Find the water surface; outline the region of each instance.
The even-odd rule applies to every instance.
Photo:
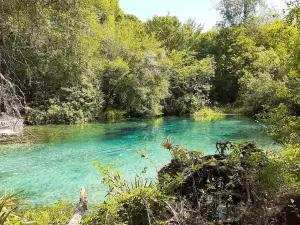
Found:
[[[215,152],[215,142],[220,141],[255,141],[260,147],[269,148],[273,146],[272,142],[263,131],[262,126],[253,120],[241,117],[231,116],[222,120],[206,122],[196,121],[187,117],[170,117],[154,119],[146,119],[132,120],[107,124],[91,124],[83,126],[39,126],[29,128],[30,138],[34,140],[36,144],[16,145],[6,145],[0,146],[0,188],[7,187],[12,187],[16,190],[24,189],[28,197],[28,201],[34,204],[52,204],[64,200],[78,202],[79,190],[84,185],[88,191],[89,202],[96,203],[104,198],[106,189],[101,182],[101,174],[93,164],[95,160],[106,164],[114,162],[116,158],[121,159],[117,166],[126,179],[130,179],[148,166],[148,172],[144,175],[149,178],[155,178],[156,172],[155,166],[139,156],[135,151],[146,148],[156,162],[157,169],[169,161],[170,154],[159,145],[170,135],[175,143],[193,150],[203,149],[208,154]]]

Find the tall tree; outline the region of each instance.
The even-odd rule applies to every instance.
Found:
[[[175,50],[184,50],[189,49],[191,45],[195,34],[200,32],[202,28],[201,26],[197,26],[193,20],[188,20],[186,23],[182,24],[176,16],[167,15],[165,16],[155,16],[150,20],[145,23],[146,30],[149,34],[153,34],[156,38],[156,39],[160,41],[165,48],[170,51]]]
[[[258,5],[263,1],[261,0],[219,0],[219,1],[216,7],[219,11],[221,14],[223,20],[221,21],[221,25],[228,26],[235,26],[240,25],[244,23],[252,16],[254,16],[257,10]]]

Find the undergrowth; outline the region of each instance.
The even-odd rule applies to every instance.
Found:
[[[264,151],[259,149],[253,144],[236,144],[228,142],[225,146],[228,154],[220,154],[205,156],[203,151],[192,152],[185,148],[174,144],[170,137],[161,145],[171,152],[172,162],[160,170],[158,174],[158,182],[150,183],[138,175],[132,183],[121,178],[121,173],[115,170],[114,163],[108,166],[98,165],[99,170],[104,174],[103,182],[109,186],[108,196],[104,203],[100,204],[98,212],[85,219],[84,224],[133,225],[184,224],[221,224],[225,222],[229,224],[277,224],[283,217],[282,211],[285,206],[290,207],[290,203],[295,201],[290,196],[299,196],[299,180],[300,176],[299,149],[286,149],[279,151]],[[152,158],[144,151],[138,151],[143,158],[150,159],[153,164]]]
[[[116,170],[116,162],[105,166],[98,162],[94,164],[103,174],[102,183],[108,186],[107,196],[104,202],[95,207],[94,212],[85,218],[82,224],[89,225],[160,225],[187,224],[191,225],[202,224],[288,224],[289,217],[292,213],[296,219],[300,216],[298,207],[300,192],[300,149],[289,146],[277,151],[270,150],[264,151],[249,143],[217,143],[218,154],[212,155],[205,155],[203,151],[190,151],[183,147],[174,144],[171,138],[167,138],[161,145],[171,153],[171,162],[159,170],[157,181],[148,180],[141,175],[147,171],[147,167],[131,181],[124,180],[120,171]],[[17,197],[18,193],[9,195],[5,194],[0,199],[0,224],[33,224],[37,225],[48,224],[66,224],[74,212],[74,206],[69,203],[63,203],[50,207],[44,207],[22,211],[18,210],[22,203],[23,199]],[[147,151],[139,150],[138,154],[156,164]]]

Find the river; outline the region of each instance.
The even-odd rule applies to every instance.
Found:
[[[101,182],[101,174],[93,164],[96,160],[106,164],[114,162],[116,158],[120,159],[116,169],[121,171],[125,179],[131,179],[146,167],[148,167],[147,173],[142,176],[148,179],[155,179],[156,171],[170,160],[169,152],[161,147],[162,141],[171,136],[175,144],[181,145],[193,150],[203,149],[208,154],[215,153],[215,142],[220,141],[255,141],[261,148],[274,148],[274,144],[265,133],[262,125],[251,119],[238,116],[227,116],[225,119],[205,122],[197,121],[188,117],[170,117],[151,119],[133,119],[115,123],[68,126],[61,125],[55,126],[37,126],[27,128],[27,135],[35,144],[9,145],[0,145],[0,188],[13,188],[17,191],[24,189],[27,197],[27,202],[37,205],[50,205],[60,201],[68,201],[77,202],[81,186],[85,186],[89,196],[89,202],[96,203],[102,200],[106,193],[106,188]],[[146,148],[155,162],[155,166],[137,154],[136,150]]]

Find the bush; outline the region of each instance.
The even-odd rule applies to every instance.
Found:
[[[279,81],[275,80],[271,74],[267,73],[259,73],[255,76],[248,74],[243,77],[239,80],[240,86],[241,84],[240,96],[239,100],[242,104],[244,112],[249,115],[254,115],[266,109],[272,108],[278,106],[280,102],[284,99],[278,95],[279,93],[287,91],[284,82]]]
[[[171,152],[172,161],[158,172],[158,183],[147,183],[138,175],[133,183],[122,179],[120,172],[115,170],[115,163],[106,166],[96,164],[104,176],[103,182],[109,186],[108,197],[104,203],[100,205],[98,212],[85,220],[85,224],[132,225],[187,224],[191,225],[202,224],[214,224],[217,220],[221,224],[224,220],[230,224],[278,224],[278,218],[282,216],[281,212],[285,207],[289,207],[290,196],[299,196],[300,185],[300,149],[286,149],[279,151],[264,152],[251,143],[244,143],[236,144],[229,142],[221,146],[229,150],[229,154],[203,155],[203,151],[192,152],[185,148],[173,144],[170,137],[161,145]],[[145,151],[137,151],[140,155],[155,164]]]
[[[124,117],[126,114],[126,112],[124,111],[119,110],[115,109],[108,109],[108,110],[104,112],[101,116],[101,119],[109,122],[113,122],[119,120],[124,119]]]
[[[103,99],[101,93],[98,93],[96,88],[91,85],[84,85],[81,87],[61,88],[60,93],[60,97],[55,97],[48,100],[48,106],[43,106],[40,108],[33,110],[29,110],[27,117],[27,122],[34,125],[41,124],[74,124],[92,122],[96,120],[99,116],[102,110]]]
[[[129,182],[122,179],[119,171],[115,170],[115,164],[111,164],[106,167],[100,164],[95,164],[97,166],[104,176],[102,182],[107,185],[109,189],[108,193],[108,197],[106,201],[100,205],[98,214],[86,218],[84,224],[100,225],[104,224],[111,225],[121,225],[125,224],[132,225],[146,225],[157,224],[158,221],[165,219],[171,213],[167,206],[166,202],[170,198],[163,194],[153,183],[141,178],[138,175],[133,182]],[[146,173],[146,170],[142,171]]]
[[[0,199],[0,225],[8,224],[23,225],[27,224],[38,225],[64,225],[68,223],[74,212],[74,208],[72,204],[68,202],[62,202],[54,206],[46,207],[47,206],[37,208],[29,209],[23,209],[19,207],[24,206],[29,206],[23,203],[24,198],[18,196],[24,191],[17,192],[15,193],[11,192],[7,192],[5,188]]]
[[[74,209],[73,205],[69,202],[62,202],[58,204],[53,206],[47,207],[45,206],[37,208],[27,210],[22,217],[22,221],[21,224],[27,224],[29,223],[35,225],[63,225],[67,224],[72,217],[73,213],[74,213]]]
[[[300,193],[300,149],[292,147],[287,147],[276,151],[272,151],[268,153],[268,157],[269,161],[265,168],[261,171],[261,178],[260,187],[262,191],[266,191],[268,195],[274,198],[278,197],[282,198],[292,196],[298,196]]]
[[[221,112],[217,112],[209,108],[204,108],[194,113],[193,116],[195,119],[196,120],[203,121],[207,121],[223,119],[225,118],[225,114]]]
[[[299,147],[300,143],[300,118],[297,116],[292,115],[292,111],[284,104],[280,104],[278,107],[271,110],[267,113],[262,113],[258,114],[258,118],[269,124],[269,126],[267,126],[267,131],[268,129],[269,133],[278,143],[283,144],[291,144]]]

